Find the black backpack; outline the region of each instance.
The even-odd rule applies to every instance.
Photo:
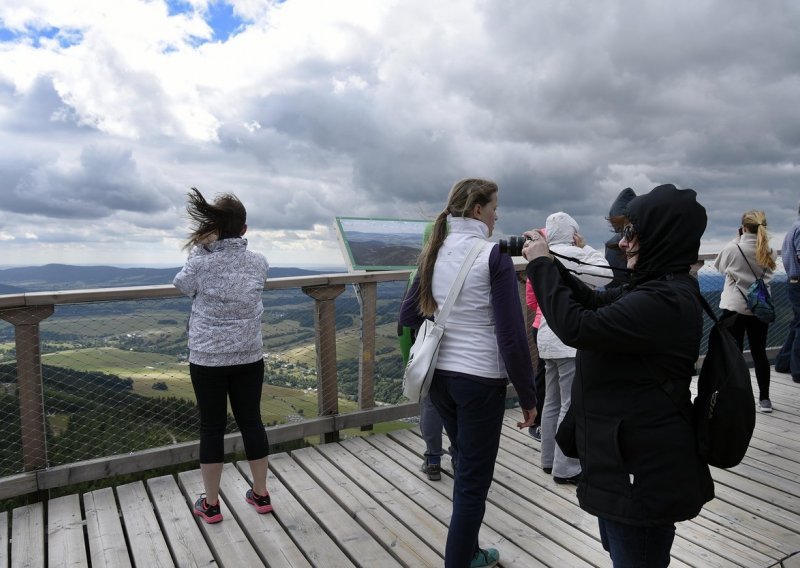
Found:
[[[739,464],[747,451],[755,426],[756,414],[754,397],[749,369],[739,348],[728,327],[732,319],[719,320],[701,294],[700,298],[705,310],[714,322],[709,334],[707,353],[698,377],[698,394],[693,403],[697,433],[697,453],[710,465],[722,468],[728,468]]]
[[[742,353],[728,327],[736,317],[718,319],[708,302],[697,292],[703,307],[714,323],[709,333],[707,352],[698,379],[698,393],[692,405],[692,415],[671,380],[660,384],[695,429],[697,451],[702,460],[714,467],[728,468],[738,465],[746,454],[755,425],[755,403],[749,370]]]

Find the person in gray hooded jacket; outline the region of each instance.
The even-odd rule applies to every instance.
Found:
[[[545,362],[545,398],[542,411],[541,430],[541,463],[544,471],[550,473],[557,484],[577,484],[581,473],[581,467],[578,459],[566,457],[555,441],[556,430],[569,409],[573,380],[576,371],[575,360],[576,350],[562,342],[548,323],[547,316],[543,314],[537,335],[537,344],[539,355]],[[602,287],[611,279],[611,271],[601,253],[585,243],[579,231],[578,223],[568,213],[558,212],[547,217],[546,224],[546,238],[551,250],[574,260],[561,260],[564,264],[579,271],[579,278],[592,289]],[[583,262],[593,266],[579,264],[575,261]]]
[[[269,265],[263,254],[247,251],[246,229],[246,209],[233,194],[222,194],[209,204],[197,189],[191,188],[187,210],[194,226],[186,246],[191,251],[184,266],[172,283],[193,300],[188,330],[190,374],[200,414],[200,462],[205,491],[195,503],[194,514],[209,524],[223,520],[218,498],[223,462],[228,399],[241,434],[254,485],[245,493],[245,500],[260,513],[272,512],[272,506],[266,485],[269,447],[260,412],[260,405],[264,371],[261,319],[263,308],[261,297]]]

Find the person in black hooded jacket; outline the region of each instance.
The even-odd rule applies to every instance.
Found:
[[[621,239],[621,231],[626,219],[625,215],[628,205],[632,199],[636,197],[636,193],[629,187],[622,190],[615,199],[610,207],[607,219],[614,233],[605,243],[605,257],[613,272],[614,279],[607,284],[605,288],[611,288],[623,285],[628,282],[629,276],[627,271],[625,270],[627,262],[625,252],[619,248],[619,242]]]
[[[684,417],[691,403],[690,385],[702,335],[702,313],[698,283],[689,273],[690,266],[697,261],[700,241],[706,227],[707,215],[692,189],[680,190],[671,185],[661,185],[629,202],[620,247],[626,254],[632,278],[628,286],[593,292],[550,256],[546,242],[534,230],[524,233],[532,239],[523,247],[523,256],[530,261],[526,270],[548,323],[564,343],[577,348],[576,371],[572,393],[576,445],[583,472],[577,491],[580,507],[599,518],[601,541],[616,566],[668,566],[675,529],[674,523],[695,517],[715,493],[708,466],[697,456],[693,426]],[[663,387],[668,381],[682,394],[684,409],[679,408]]]

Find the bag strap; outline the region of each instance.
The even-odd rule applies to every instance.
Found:
[[[675,405],[680,413],[687,421],[692,426],[694,426],[694,421],[690,411],[682,402],[680,393],[678,391],[673,381],[665,380],[658,384],[664,392],[668,395]],[[716,324],[719,324],[719,319],[701,292],[697,291],[697,295],[706,313]]]
[[[763,277],[765,273],[766,269],[762,272],[762,276],[760,277],[757,275],[742,249],[741,248],[737,243],[737,247],[745,260],[753,275],[756,280]]]
[[[737,247],[745,260],[754,276],[756,283],[760,279],[762,279],[766,271],[766,267],[764,270],[761,277],[758,277],[753,269],[752,265],[749,262],[741,247],[737,243]],[[742,296],[746,303],[748,301],[747,297],[737,285],[736,288]]]
[[[700,300],[703,307],[708,316],[716,323],[719,323],[719,319],[703,295],[698,291],[697,295]]]
[[[478,240],[469,251],[462,264],[459,272],[438,315],[435,319],[436,323],[443,326],[445,324],[455,300],[459,294],[467,275],[478,255],[481,251],[488,241]]]

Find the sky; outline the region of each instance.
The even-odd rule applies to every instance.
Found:
[[[800,3],[795,0],[592,0],[126,0],[3,0],[0,4],[0,266],[34,266],[48,263],[177,266],[185,259],[186,191],[195,186],[209,198],[220,192],[234,192],[247,207],[249,248],[262,252],[273,266],[344,267],[334,217],[428,219],[442,211],[452,183],[467,176],[494,179],[500,188],[495,240],[543,225],[548,214],[563,210],[576,218],[589,245],[600,248],[611,233],[605,218],[615,196],[626,186],[641,194],[664,182],[695,189],[710,218],[701,250],[716,251],[735,234],[745,210],[764,209],[776,248],[797,214],[800,183]]]

